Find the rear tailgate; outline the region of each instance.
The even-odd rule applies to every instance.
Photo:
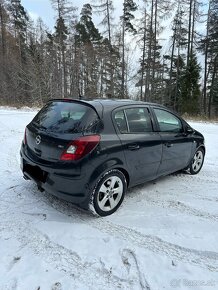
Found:
[[[97,112],[90,106],[78,102],[52,101],[47,104],[36,116],[31,123],[27,126],[26,130],[27,150],[34,156],[43,160],[51,162],[55,162],[59,161],[61,155],[69,143],[81,136],[95,133],[99,119]]]
[[[79,137],[82,134],[55,134],[51,132],[45,132],[45,131],[38,128],[32,124],[29,124],[26,130],[27,150],[29,150],[31,154],[35,155],[39,158],[48,161],[52,162],[56,162],[60,160],[60,157],[63,152],[64,148],[66,148],[70,141]]]

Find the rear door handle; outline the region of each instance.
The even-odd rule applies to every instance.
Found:
[[[165,146],[169,148],[173,146],[173,143],[170,143],[168,142],[164,144]]]
[[[133,145],[128,145],[128,149],[134,151],[132,150],[136,150],[140,149],[140,146],[137,144],[131,144]]]

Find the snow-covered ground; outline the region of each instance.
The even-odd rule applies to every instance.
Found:
[[[48,194],[39,192],[33,182],[23,180],[19,165],[19,150],[25,126],[31,120],[35,113],[30,111],[0,109],[0,254],[0,290],[40,290],[109,289],[148,289],[152,290],[167,289],[205,289],[213,290],[218,289],[218,147],[218,124],[192,123],[193,127],[202,132],[206,139],[207,153],[203,169],[196,177],[183,174],[176,174],[168,176],[135,188],[128,191],[122,207],[113,215],[106,218],[97,218],[76,208],[71,204],[60,200]]]

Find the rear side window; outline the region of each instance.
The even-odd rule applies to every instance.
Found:
[[[152,130],[152,126],[150,116],[147,108],[134,108],[130,109],[127,109],[125,110],[130,133],[138,133],[151,132]]]
[[[59,133],[72,133],[91,132],[95,132],[99,119],[97,114],[94,109],[88,106],[82,104],[71,102],[65,102],[57,101],[46,104],[43,109],[39,112],[33,120],[33,124],[47,131]]]
[[[120,132],[121,133],[140,133],[151,132],[153,131],[150,116],[147,108],[142,108],[136,107],[138,108],[134,108],[126,109],[116,112],[114,116],[115,117],[115,121]]]
[[[125,117],[124,111],[119,111],[115,113],[115,121],[120,132],[123,133],[127,133],[128,131],[127,125]]]

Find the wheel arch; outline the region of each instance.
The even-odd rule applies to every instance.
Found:
[[[197,151],[199,149],[203,149],[204,150],[204,154],[206,154],[206,149],[204,145],[202,144],[195,150]]]
[[[129,187],[130,177],[128,171],[126,169],[118,167],[117,169],[116,167],[112,169],[116,169],[122,172],[126,179],[127,185],[127,189]]]
[[[206,153],[206,149],[204,144],[202,143],[197,143],[196,141],[195,146],[192,147],[192,150],[190,158],[190,163],[191,161],[198,149],[200,149],[200,148],[204,150],[204,155]]]
[[[205,156],[206,152],[206,149],[204,144],[200,144],[200,145],[196,147],[193,153],[192,159],[195,154],[199,149],[203,149],[204,153]]]
[[[204,162],[204,158],[206,150],[204,144],[200,144],[195,150],[192,158],[188,167],[186,168],[189,169],[189,173],[193,175],[194,175],[200,172],[200,171],[202,167]],[[199,150],[202,150],[203,152],[203,158],[199,168],[197,170],[192,167],[192,161],[194,157]]]
[[[129,173],[124,166],[124,165],[121,160],[115,159],[111,159],[113,160],[109,160],[98,166],[93,172],[90,177],[90,183],[94,183],[95,184],[99,177],[105,174],[107,171],[117,169],[115,170],[119,170],[125,176],[127,184],[127,188],[129,185],[130,181],[130,177]]]

